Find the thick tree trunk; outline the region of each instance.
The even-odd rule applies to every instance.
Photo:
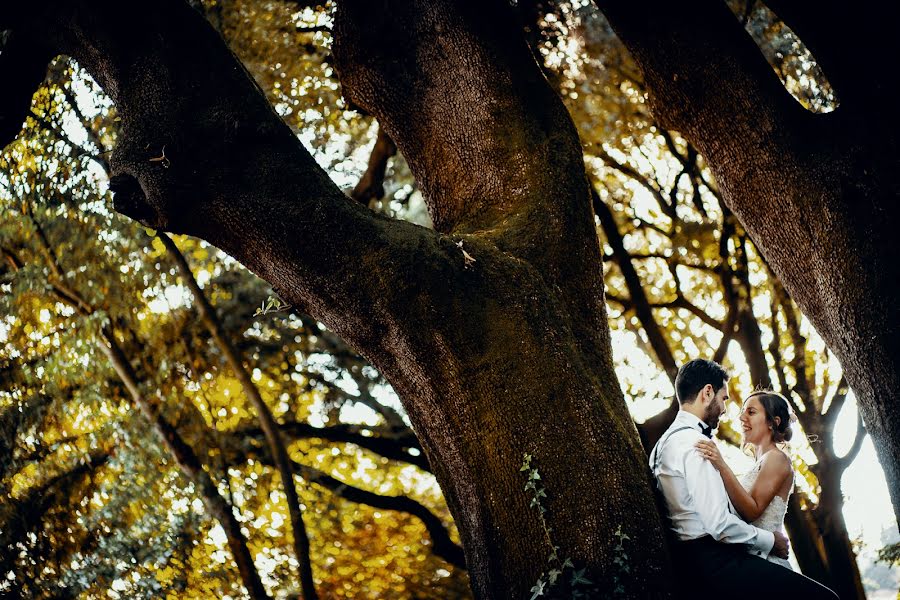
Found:
[[[822,540],[836,592],[842,599],[865,599],[866,597],[855,556],[841,511],[842,506],[830,507],[821,526],[823,533]],[[831,512],[835,507],[838,512]]]
[[[341,3],[335,28],[335,57],[347,95],[376,116],[407,159],[425,191],[436,232],[374,214],[342,195],[276,116],[253,82],[210,27],[184,5],[173,0],[159,3],[139,21],[126,21],[112,2],[54,3],[14,17],[12,25],[75,57],[111,95],[122,121],[119,144],[111,159],[116,208],[152,227],[200,236],[228,252],[275,286],[281,296],[346,339],[383,373],[399,393],[447,499],[463,540],[473,588],[479,598],[522,598],[541,575],[567,558],[589,579],[596,595],[608,595],[618,580],[636,598],[664,592],[667,582],[662,530],[653,503],[644,455],[614,375],[603,299],[601,262],[578,138],[562,104],[547,85],[502,2],[477,7],[448,2]],[[545,515],[532,508],[521,466],[526,452],[540,473]],[[628,572],[616,565],[617,528],[630,537],[624,543]],[[553,546],[558,546],[558,562],[547,562]]]
[[[832,579],[824,553],[819,530],[810,510],[802,508],[801,493],[794,493],[790,497],[785,518],[785,524],[791,544],[791,549],[803,574],[833,589]]]
[[[836,478],[818,474],[822,491],[818,504],[811,513],[821,534],[821,543],[827,563],[834,589],[842,600],[865,599],[866,597],[857,563],[843,515],[843,498],[840,486],[840,470]]]
[[[896,36],[885,31],[892,18],[873,10],[849,11],[833,2],[802,9],[783,3],[787,21],[809,45],[834,85],[842,104],[832,113],[818,116],[808,112],[789,96],[757,48],[724,3],[711,1],[680,4],[651,0],[639,3],[611,0],[597,2],[643,71],[654,112],[663,127],[679,130],[707,157],[727,205],[734,211],[791,295],[840,360],[884,468],[896,516],[900,517],[900,420],[900,313],[892,303],[900,294],[900,248],[894,240],[900,223],[898,127],[877,108],[896,90],[897,79],[873,71],[858,58],[863,51],[875,56],[896,56]]]

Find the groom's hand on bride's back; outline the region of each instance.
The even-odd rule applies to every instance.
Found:
[[[775,556],[784,559],[788,559],[789,542],[786,536],[779,531],[775,531],[774,534],[775,541],[771,553]]]

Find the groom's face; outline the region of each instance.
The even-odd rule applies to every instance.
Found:
[[[704,417],[704,422],[713,429],[717,428],[720,416],[725,412],[725,403],[728,399],[728,388],[727,383],[717,392],[713,392],[713,385],[708,385],[701,391],[707,404],[705,408]]]

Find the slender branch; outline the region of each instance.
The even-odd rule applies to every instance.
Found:
[[[785,367],[781,352],[781,337],[780,328],[778,320],[779,305],[773,294],[770,304],[772,339],[768,348],[769,352],[773,358],[774,367],[781,392],[785,397],[789,397],[789,389],[784,371]]]
[[[660,364],[673,384],[678,370],[677,364],[667,341],[652,312],[652,308],[637,272],[625,247],[623,238],[611,210],[602,200],[592,185],[592,199],[593,207],[615,256],[630,296],[630,304],[646,333],[651,346]]]
[[[598,148],[595,152],[597,156],[603,160],[606,164],[615,169],[635,182],[648,191],[658,204],[663,213],[671,218],[676,218],[674,206],[667,200],[660,189],[652,185],[647,181],[647,177],[640,173],[629,165],[622,163],[613,158],[603,148]]]
[[[292,527],[295,557],[299,564],[301,585],[305,600],[311,600],[317,598],[309,554],[309,541],[294,480],[291,475],[290,458],[274,417],[253,381],[235,347],[226,336],[214,308],[197,282],[184,256],[167,234],[160,233],[158,237],[175,263],[184,282],[193,295],[201,319],[241,385],[245,395],[253,406],[270,451],[281,478]]]
[[[135,405],[140,409],[175,460],[186,477],[194,484],[211,515],[220,523],[225,533],[243,583],[254,600],[269,598],[261,580],[241,529],[230,504],[219,494],[218,489],[192,449],[181,437],[177,430],[157,412],[148,399],[142,392],[135,372],[109,326],[103,326],[96,344],[110,361],[111,365],[128,391]],[[4,253],[14,266],[23,264],[14,255],[4,248]],[[73,303],[58,288],[54,288],[62,302]],[[75,303],[77,309],[84,311]]]
[[[744,235],[737,235],[736,258],[737,267],[731,271],[732,277],[739,285],[739,297],[740,309],[737,330],[737,337],[740,342],[749,366],[752,382],[755,387],[770,388],[772,384],[765,352],[763,347],[761,330],[753,309],[752,287],[749,280],[749,266],[745,239]]]
[[[27,203],[25,212],[36,232],[40,250],[56,280],[51,284],[61,297],[65,298],[66,302],[71,304],[82,314],[90,314],[95,309],[83,299],[79,293],[68,285],[66,276],[62,269],[57,256],[40,224],[33,214],[31,204]]]
[[[299,33],[304,33],[331,32],[331,28],[323,25],[317,26],[297,26],[295,30]]]
[[[302,422],[288,422],[280,425],[282,432],[294,439],[302,439],[317,438],[333,442],[350,443],[375,453],[386,458],[411,464],[427,472],[431,472],[431,467],[418,442],[413,435],[405,438],[399,438],[385,437],[365,426],[343,424],[324,427],[316,427]],[[237,430],[242,436],[257,437],[263,432],[256,428],[244,428]],[[418,454],[410,454],[411,450]]]
[[[658,131],[663,138],[663,139],[671,155],[677,159],[685,169],[689,169],[691,166],[688,157],[683,154],[677,146],[673,134],[668,130],[663,128]]]
[[[389,159],[395,155],[397,150],[396,146],[380,125],[367,166],[366,170],[349,196],[367,207],[371,201],[383,198],[385,193],[383,183]]]
[[[681,297],[670,303],[668,303],[668,308],[681,308],[686,310],[701,320],[701,321],[710,326],[721,331],[725,330],[725,324],[712,317],[703,310],[688,300],[687,298]]]
[[[726,331],[726,324],[717,320],[682,296],[674,300],[666,302],[650,302],[648,307],[656,309],[664,308],[669,309],[683,309],[693,314],[706,324],[721,331]],[[613,293],[607,292],[606,298],[621,305],[626,309],[635,307],[632,300],[624,298]]]
[[[81,110],[70,86],[70,81],[59,85],[68,103],[87,135],[89,140],[93,144],[100,155],[107,151],[99,135],[91,125],[90,121],[86,117]],[[105,171],[109,171],[108,163],[103,162],[106,166]]]
[[[393,430],[402,432],[409,431],[409,429],[398,412],[391,407],[383,404],[374,398],[369,388],[370,382],[365,376],[360,374],[358,378],[354,373],[353,377],[356,382],[359,389],[359,395],[351,398],[355,401],[373,410],[384,418],[387,425]]]
[[[465,562],[462,548],[452,541],[443,522],[426,507],[417,501],[405,496],[387,496],[374,493],[348,484],[322,471],[293,460],[293,469],[295,474],[312,483],[322,486],[340,497],[352,502],[369,505],[375,508],[409,513],[420,519],[431,537],[433,552],[454,566],[465,569]],[[258,457],[264,462],[269,462],[270,458],[265,455]]]
[[[837,471],[837,481],[840,481],[840,476],[850,465],[858,455],[867,432],[864,425],[861,413],[858,411],[857,420],[857,426],[853,443],[846,454],[835,461],[835,468]]]
[[[234,514],[232,506],[220,495],[217,487],[190,446],[185,442],[178,432],[151,404],[141,391],[135,372],[109,329],[103,328],[99,345],[127,389],[133,400],[150,423],[185,475],[197,488],[203,501],[210,513],[221,525],[225,533],[243,583],[253,599],[265,599],[269,598],[254,564],[246,539]]]
[[[790,297],[777,278],[770,270],[769,275],[769,282],[776,300],[779,302],[789,336],[794,349],[792,367],[795,372],[796,383],[794,389],[803,400],[804,404],[811,407],[819,413],[823,409],[822,398],[816,398],[812,392],[815,384],[811,380],[812,374],[807,372],[808,367],[807,358],[807,339],[802,335],[796,309]]]
[[[832,429],[844,405],[850,390],[849,385],[843,374],[835,389],[831,399],[827,410],[823,415],[826,426]]]
[[[713,361],[720,363],[724,360],[728,346],[734,337],[738,314],[730,306],[722,330],[723,336],[713,356]]]
[[[23,261],[16,251],[11,248],[3,246],[0,246],[0,252],[1,250],[8,265],[13,272],[20,270],[25,266]]]
[[[57,126],[51,121],[39,115],[32,110],[29,116],[33,119],[43,128],[55,136],[70,148],[70,156],[73,158],[79,158],[82,156],[86,156],[98,164],[104,172],[109,173],[109,162],[103,156],[102,152],[98,153],[90,152],[77,144],[73,141]]]

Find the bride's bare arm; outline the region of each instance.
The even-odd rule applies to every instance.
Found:
[[[764,457],[757,479],[749,492],[745,490],[733,472],[723,459],[715,443],[710,440],[697,441],[696,446],[703,457],[710,461],[719,472],[730,499],[735,508],[743,519],[750,522],[758,518],[783,486],[787,478],[791,476],[791,462],[785,454],[779,451],[771,451]]]

